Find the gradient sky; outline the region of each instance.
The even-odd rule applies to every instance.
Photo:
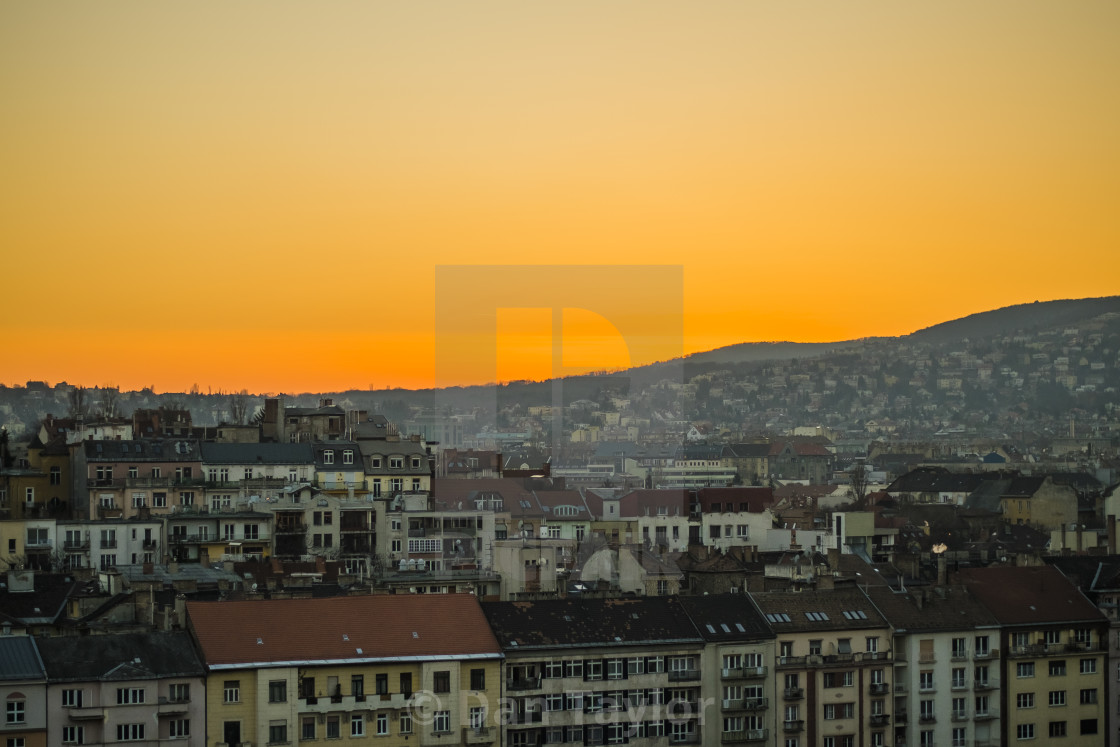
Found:
[[[823,341],[905,333],[959,316],[1020,302],[1120,294],[1120,2],[1042,0],[931,2],[499,2],[355,1],[52,2],[9,0],[0,5],[0,240],[4,261],[1,383],[47,380],[182,392],[190,387],[267,392],[427,386],[434,382],[435,270],[442,265],[679,264],[684,272],[684,353],[758,340]],[[531,314],[501,314],[503,339],[529,343],[523,361],[505,347],[498,367],[503,378],[532,377],[549,370]],[[571,315],[573,344],[602,353],[601,368],[634,362],[610,340],[610,326]]]

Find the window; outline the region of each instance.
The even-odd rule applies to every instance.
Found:
[[[979,717],[988,715],[989,700],[988,696],[976,696],[975,701],[975,716]]]
[[[375,693],[379,695],[388,694],[389,690],[388,685],[388,673],[379,673],[375,675]]]
[[[482,706],[476,706],[469,709],[469,725],[471,728],[476,730],[484,728],[486,723],[486,709]]]
[[[966,743],[966,729],[963,727],[954,727],[952,733],[952,747],[965,747]]]
[[[166,492],[154,492],[153,495],[153,507],[161,508],[165,508],[167,505],[166,496]]]
[[[986,636],[975,636],[975,656],[986,656],[990,654],[989,641],[989,637],[985,635]]]
[[[21,737],[9,737],[6,741],[6,747],[26,747],[25,738]]]
[[[1048,733],[1050,737],[1063,737],[1067,735],[1067,727],[1065,721],[1051,721],[1049,724],[1049,729]]]
[[[240,701],[239,680],[224,681],[223,698],[223,702],[228,703],[236,703]]]
[[[316,739],[316,717],[303,717],[301,724],[301,740],[312,740]]]
[[[116,729],[117,741],[136,741],[145,739],[145,724],[141,723],[136,723],[132,724],[117,724]]]
[[[1092,674],[1097,672],[1097,660],[1094,658],[1080,659],[1080,674]]]
[[[61,468],[57,466],[52,466],[50,469],[50,485],[61,485]]]
[[[364,675],[358,674],[351,675],[351,694],[357,699],[364,698]]]
[[[433,676],[433,692],[442,693],[450,692],[450,671],[436,671]]]
[[[1098,723],[1097,719],[1082,719],[1080,723],[1080,735],[1093,735],[1098,733]]]
[[[625,665],[625,659],[607,659],[607,679],[621,679],[626,676]]]
[[[403,469],[404,465],[404,461],[403,457],[389,457],[389,469]]]
[[[169,700],[172,702],[190,702],[190,687],[189,683],[174,683],[169,686]]]
[[[929,699],[919,701],[919,707],[920,705],[919,714],[920,720],[924,720],[926,721],[933,720],[935,717],[934,701]]]
[[[1016,735],[1018,740],[1035,739],[1035,727],[1033,723],[1029,723],[1027,724],[1020,724],[1017,726]]]
[[[854,710],[854,703],[841,703],[839,704],[826,704],[824,707],[824,718],[828,720],[853,718]]]
[[[64,726],[62,731],[63,743],[72,744],[84,744],[84,727],[80,726]]]
[[[1049,646],[1052,645],[1056,645],[1060,643],[1060,630],[1047,630],[1044,634],[1044,643]]]
[[[583,664],[582,660],[570,660],[564,662],[564,677],[571,677],[582,678],[583,674]]]
[[[412,457],[411,462],[411,467],[413,470],[417,470],[421,468],[421,459],[418,457]]]
[[[400,673],[399,680],[400,692],[407,697],[413,692],[412,687],[412,677],[411,673]]]
[[[145,692],[143,688],[117,688],[117,705],[128,704],[137,704],[145,702]]]
[[[352,449],[347,449],[342,451],[342,461],[344,465],[352,465],[354,462],[354,453]]]
[[[326,465],[332,465],[334,462],[334,451],[329,449],[328,449],[323,451],[323,463]]]
[[[287,682],[283,680],[269,681],[268,689],[269,703],[287,702],[286,688]]]
[[[433,724],[433,731],[436,733],[448,733],[451,731],[450,724],[450,711],[438,711],[434,713]]]
[[[963,668],[953,668],[951,675],[951,687],[954,689],[960,689],[966,687],[966,670]]]
[[[1064,660],[1053,660],[1049,662],[1049,676],[1065,676],[1067,672],[1066,661]]]
[[[935,690],[934,683],[934,674],[932,670],[924,670],[920,672],[919,685],[920,690],[926,692],[931,692]]]
[[[245,524],[243,528],[244,535],[244,539],[249,540],[259,540],[259,524]]]
[[[361,737],[365,735],[365,717],[363,713],[351,714],[350,733],[350,737]],[[387,728],[387,717],[386,719],[386,730]],[[380,721],[378,724],[380,728]]]
[[[169,722],[169,737],[174,739],[179,738],[188,738],[190,735],[190,723],[189,719],[174,719]]]
[[[83,691],[79,689],[66,689],[62,691],[62,707],[73,707],[78,708],[82,707],[83,701]]]
[[[410,734],[412,731],[412,718],[410,713],[404,712],[399,715],[398,729],[400,734]]]
[[[826,688],[845,687],[851,687],[853,683],[853,674],[850,670],[845,672],[825,672],[822,685]]]
[[[24,699],[10,696],[6,704],[6,716],[5,723],[10,725],[26,723],[26,703]]]
[[[879,650],[879,637],[874,636],[872,637],[866,637],[866,651],[870,653],[877,653]]]
[[[326,728],[326,739],[337,739],[341,737],[340,724],[340,717],[336,715],[327,717]]]
[[[1050,691],[1048,698],[1050,706],[1066,706],[1066,691],[1062,690],[1057,690],[1055,691]]]
[[[602,660],[589,660],[585,663],[584,674],[584,680],[601,680],[603,677]]]
[[[480,668],[478,669],[471,669],[470,674],[470,689],[478,691],[485,690],[485,670]]]
[[[1034,693],[1018,693],[1016,703],[1018,709],[1035,708],[1035,697]]]
[[[966,639],[962,637],[963,638],[952,638],[952,658],[963,658],[967,655]]]
[[[1020,678],[1035,677],[1035,664],[1032,662],[1022,662],[1017,664],[1016,671],[1016,676]]]
[[[1083,705],[1089,705],[1098,703],[1097,689],[1093,688],[1088,689],[1082,689],[1080,692],[1080,703]]]
[[[286,723],[270,723],[269,728],[269,735],[268,740],[270,744],[281,744],[287,742],[287,727]]]
[[[1076,629],[1074,632],[1074,639],[1075,643],[1085,646],[1091,645],[1092,641],[1092,629]]]

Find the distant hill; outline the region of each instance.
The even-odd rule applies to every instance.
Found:
[[[857,346],[860,340],[821,343],[769,342],[740,343],[686,356],[685,361],[690,364],[725,363],[742,363],[785,360],[821,355],[850,349]]]
[[[964,338],[979,339],[1032,332],[1046,328],[1072,326],[1109,312],[1120,313],[1120,296],[1097,298],[1047,301],[1016,305],[974,314],[958,319],[941,323],[915,332],[901,339],[937,345],[959,341]]]

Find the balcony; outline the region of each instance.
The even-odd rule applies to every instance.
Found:
[[[796,700],[804,697],[804,690],[800,687],[795,687],[793,688],[785,688],[784,693],[785,700]]]
[[[722,704],[723,710],[727,711],[748,710],[762,710],[769,707],[768,698],[723,699]]]
[[[1065,644],[1065,650],[1071,652],[1092,652],[1101,650],[1099,645],[1094,642],[1072,642]]]
[[[671,670],[668,674],[668,681],[673,682],[690,681],[700,679],[700,671],[697,669],[685,669],[683,670]]]
[[[974,721],[985,721],[994,719],[998,717],[998,710],[994,708],[989,708],[983,711],[977,711],[972,717]]]
[[[969,719],[967,711],[963,710],[959,710],[951,712],[951,721],[956,722],[961,722],[966,721]]]
[[[918,722],[923,725],[936,723],[937,719],[935,714],[931,712],[920,714]]]
[[[371,695],[367,694],[301,697],[303,704],[303,710],[309,713],[323,714],[345,710],[362,711],[371,709],[389,709],[393,710],[409,708],[412,704],[412,693],[385,693],[378,695]]]
[[[489,744],[495,742],[495,730],[489,727],[480,726],[472,727],[462,727],[462,733],[461,744],[469,745],[478,744]]]
[[[904,695],[908,693],[908,688],[906,683],[900,682],[896,682],[894,689],[894,693],[897,695]]]
[[[142,541],[142,549],[150,551],[156,550],[158,546],[158,541],[151,539],[146,539]]]
[[[889,725],[890,721],[890,714],[872,714],[870,717],[870,725],[873,727],[880,727]]]
[[[86,539],[70,540],[65,541],[64,546],[64,550],[69,551],[77,551],[90,548],[90,541],[87,537]]]
[[[102,720],[104,717],[104,709],[100,707],[65,707],[62,711],[72,720]]]
[[[181,700],[171,700],[161,695],[158,700],[157,711],[160,715],[182,714],[188,712],[190,708],[190,702]]]
[[[869,694],[873,696],[884,696],[890,693],[891,689],[889,683],[873,683],[875,682],[869,684]]]
[[[797,733],[804,730],[804,720],[797,719],[799,720],[787,720],[783,722],[783,731],[787,733]]]
[[[540,689],[541,677],[528,678],[507,678],[506,685],[506,689],[512,691],[523,691],[536,689]]]
[[[804,667],[807,663],[808,657],[804,656],[784,656],[778,658],[778,667],[782,668],[793,667]]]
[[[722,669],[721,676],[724,679],[740,679],[761,678],[766,676],[767,672],[767,667],[763,666],[757,667],[749,667],[727,668]]]
[[[1031,644],[1033,645],[1012,646],[1009,650],[1009,658],[1033,658],[1047,654],[1046,646],[1039,644]]]
[[[999,649],[986,649],[984,650],[977,650],[973,655],[974,660],[985,660],[994,658],[998,658],[1000,654]]]
[[[731,731],[726,731],[721,733],[721,743],[727,744],[765,741],[768,736],[768,730],[764,729],[749,729],[751,730]]]
[[[514,713],[509,715],[509,723],[514,724],[538,724],[543,722],[543,713],[539,711],[532,711],[530,712]]]
[[[991,680],[978,680],[974,682],[973,687],[974,691],[985,691],[995,689],[997,686]]]
[[[906,709],[899,709],[895,711],[894,716],[895,723],[898,725],[904,725],[908,723],[908,715]]]

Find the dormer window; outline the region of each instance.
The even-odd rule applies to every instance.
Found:
[[[330,465],[334,463],[334,450],[323,450],[323,460],[324,464]]]
[[[354,454],[353,450],[346,449],[342,453],[342,458],[343,464],[348,465],[352,465],[354,462]]]
[[[382,466],[382,458],[379,456],[375,456],[370,458],[370,467],[373,469],[380,469]]]
[[[418,457],[412,457],[411,466],[413,470],[417,470],[421,468],[421,459]]]
[[[404,457],[390,457],[389,462],[389,469],[403,469],[404,465]]]

